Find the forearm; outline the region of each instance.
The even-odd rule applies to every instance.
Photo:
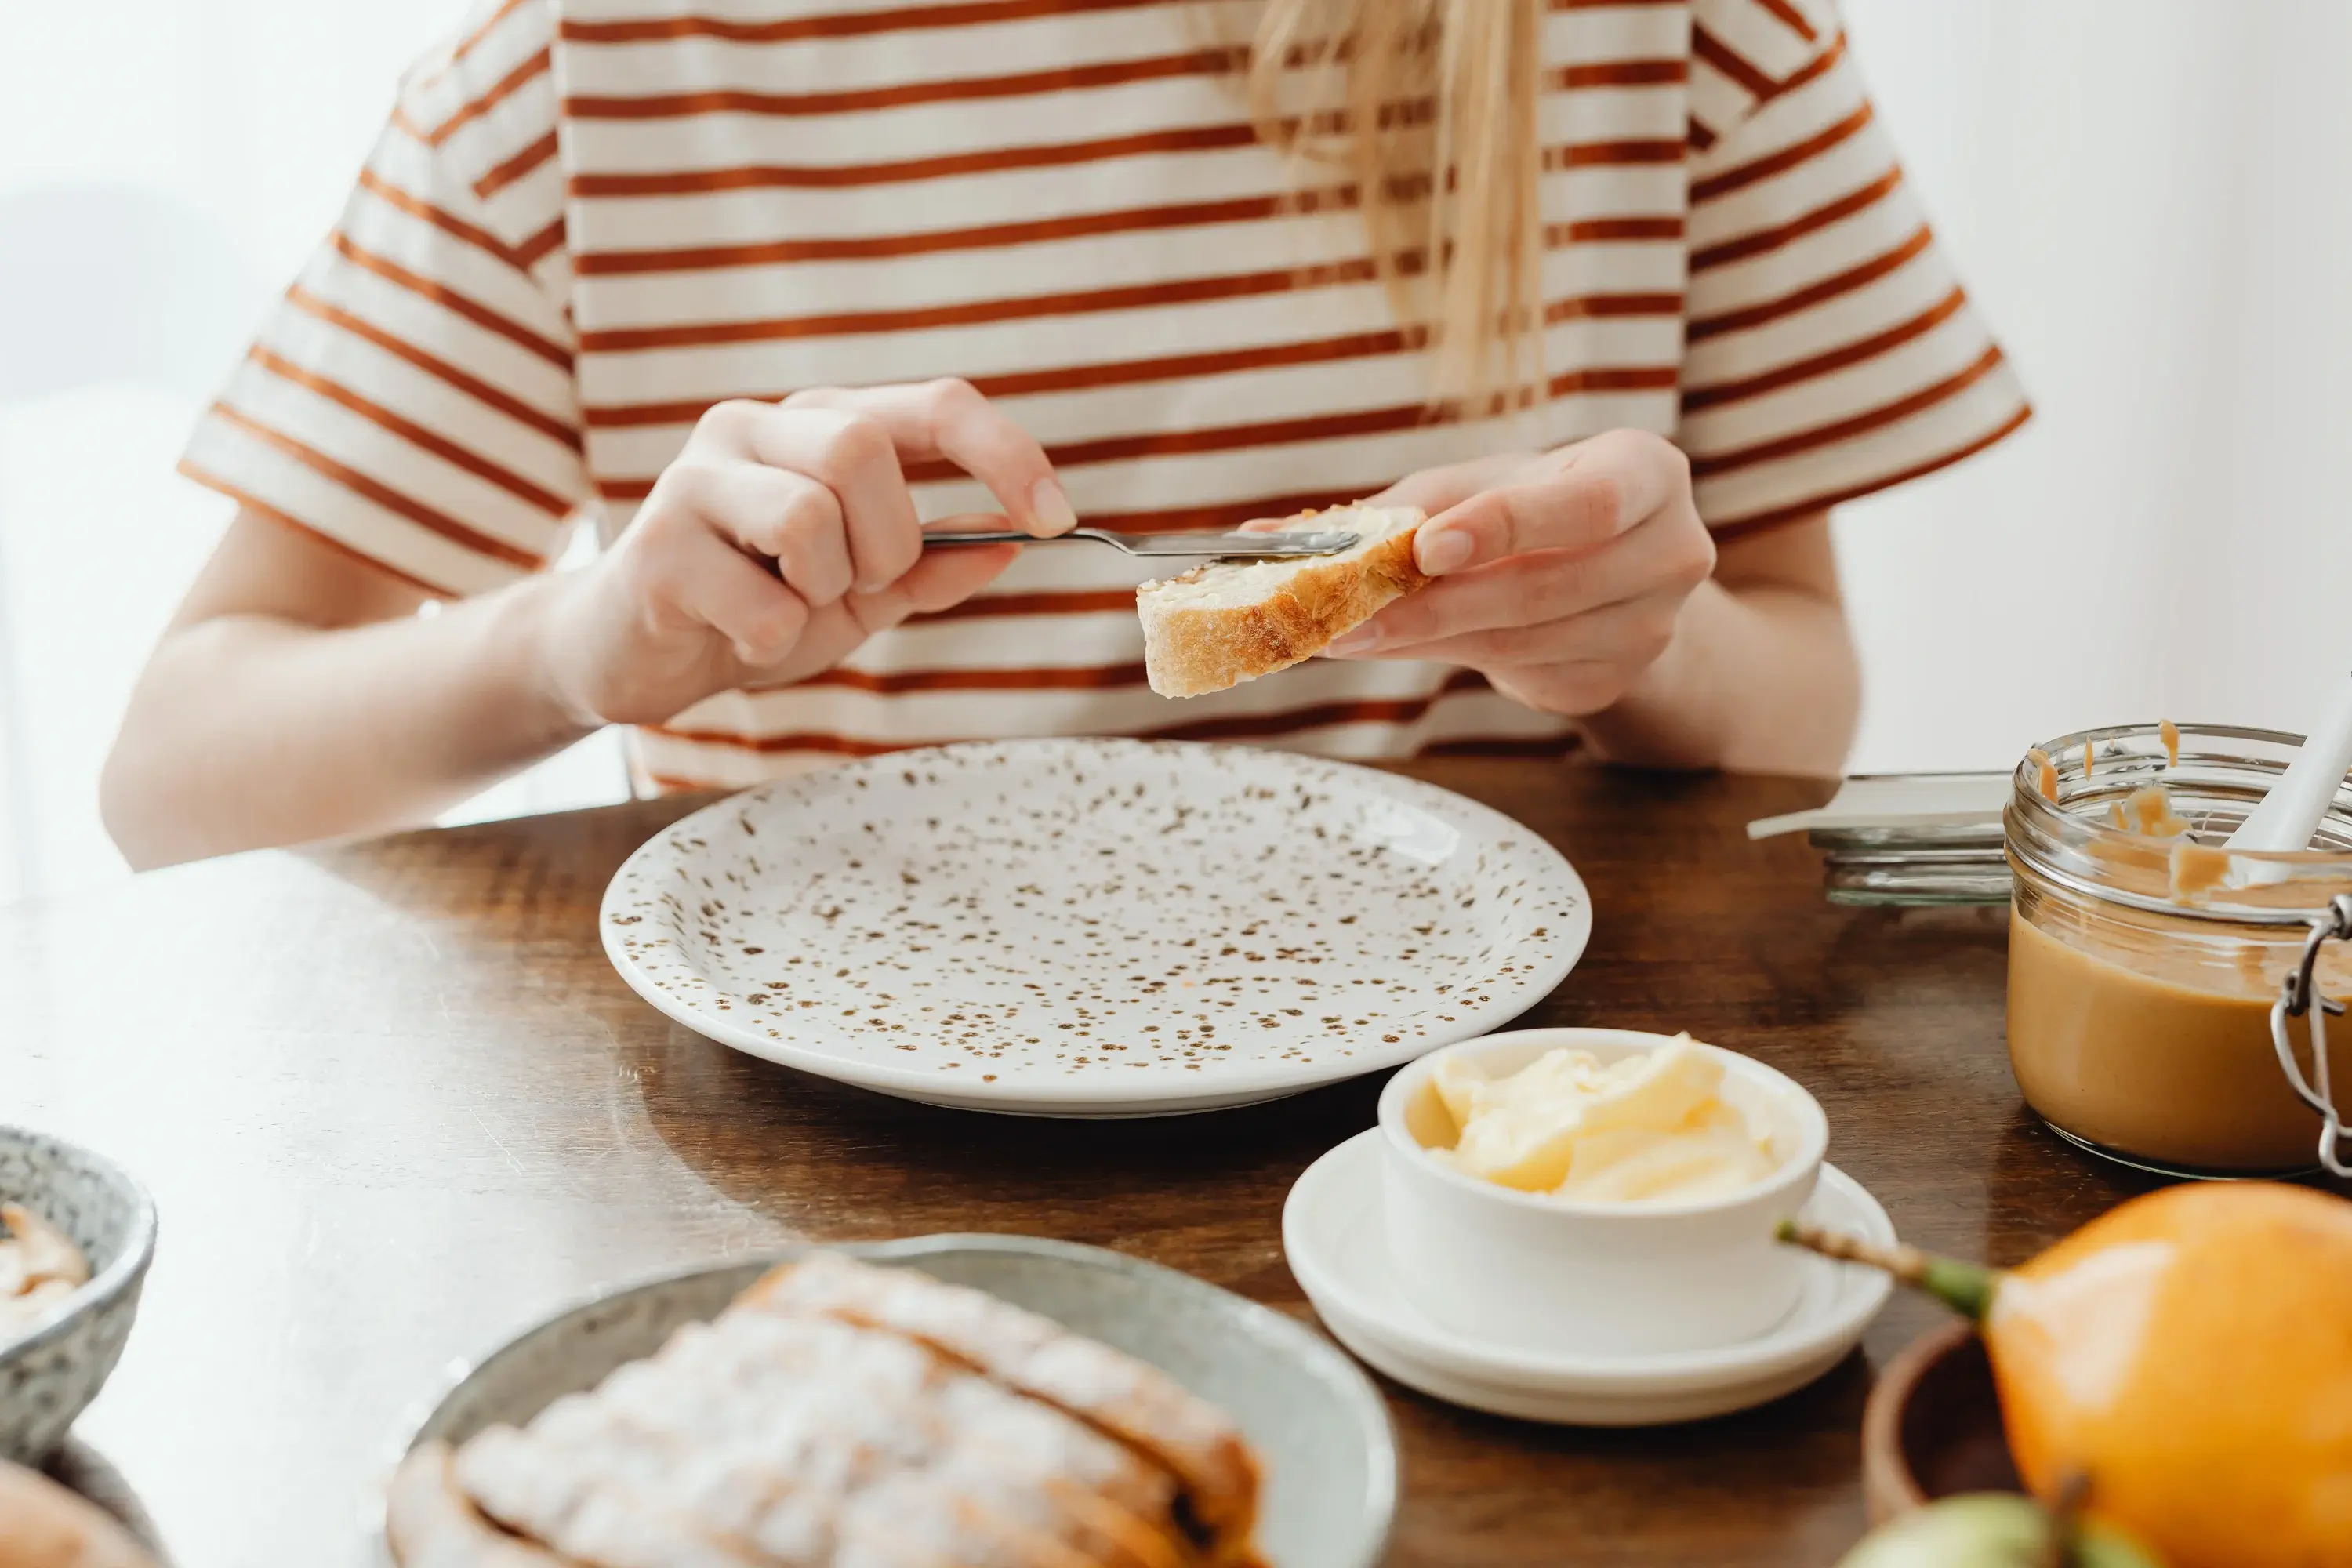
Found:
[[[1621,700],[1585,721],[1586,739],[1603,760],[1636,765],[1832,776],[1840,771],[1852,741],[1860,702],[1859,668],[1843,608],[1834,596],[1777,582],[1732,586],[1710,580],[1686,600],[1668,648]]]
[[[583,737],[591,727],[567,711],[541,675],[549,579],[536,579],[433,614],[330,630],[266,615],[220,615],[173,630],[156,651],[135,693],[101,782],[101,805],[109,829],[133,866],[145,868],[238,850],[416,826],[495,781]]]

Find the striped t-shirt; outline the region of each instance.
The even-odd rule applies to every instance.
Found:
[[[1292,165],[1252,133],[1234,53],[1256,11],[1241,0],[501,0],[411,73],[343,215],[194,437],[183,469],[261,516],[318,534],[440,595],[476,595],[546,566],[581,520],[612,538],[712,403],[814,387],[966,376],[1045,445],[1083,520],[1128,529],[1213,527],[1370,494],[1413,469],[1629,426],[1672,436],[1690,455],[1701,512],[1720,537],[1768,527],[1964,458],[2025,420],[2021,392],[1931,240],[1824,0],[1549,0],[1540,26],[1545,398],[1518,427],[1430,419],[1425,362],[1400,329],[1341,174],[1294,202]],[[1570,750],[1575,725],[1513,704],[1471,671],[1405,662],[1319,660],[1212,697],[1170,703],[1145,686],[1131,563],[1097,546],[1034,547],[981,597],[876,637],[836,668],[789,688],[720,694],[635,737],[641,783],[731,785],[849,756],[965,738],[1092,732],[1237,740],[1354,756]],[[980,487],[935,464],[910,471],[925,517],[990,507]]]

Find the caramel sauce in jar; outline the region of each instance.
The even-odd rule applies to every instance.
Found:
[[[2126,728],[2063,738],[2036,750],[2071,764],[2095,746],[2095,773],[2066,768],[2050,792],[2039,757],[2020,764],[2005,824],[2015,889],[2009,958],[2008,1034],[2012,1069],[2030,1106],[2066,1138],[2126,1162],[2186,1174],[2273,1173],[2312,1167],[2321,1121],[2291,1089],[2276,1058],[2269,1016],[2284,977],[2300,959],[2311,916],[2352,885],[2352,807],[2338,807],[2310,852],[2264,858],[2292,862],[2291,879],[2232,889],[2221,843],[2296,752],[2297,739],[2264,731],[2191,727],[2193,763],[2181,769],[2170,725]],[[2333,942],[2323,948],[2316,985],[2325,995],[2352,998],[2352,950]],[[2333,1020],[2327,1047],[2336,1082],[2352,1085],[2352,1016]],[[2307,1076],[2311,1066],[2306,1022],[2290,1021],[2290,1037]]]

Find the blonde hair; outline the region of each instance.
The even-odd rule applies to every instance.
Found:
[[[1536,108],[1541,0],[1266,0],[1250,52],[1247,89],[1261,138],[1300,162],[1338,165],[1348,172],[1370,238],[1372,258],[1412,342],[1429,352],[1433,408],[1475,415],[1525,405],[1541,388],[1539,150]]]

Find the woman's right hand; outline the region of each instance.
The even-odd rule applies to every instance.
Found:
[[[784,686],[828,668],[869,637],[919,613],[946,609],[984,586],[1011,564],[1018,546],[963,546],[926,552],[901,462],[945,458],[987,485],[1013,527],[1043,538],[1066,531],[1077,521],[1041,447],[964,381],[946,380],[917,384],[802,391],[777,404],[734,400],[709,408],[621,538],[592,567],[551,580],[542,661],[554,698],[579,724],[661,723],[706,696],[747,685]]]

